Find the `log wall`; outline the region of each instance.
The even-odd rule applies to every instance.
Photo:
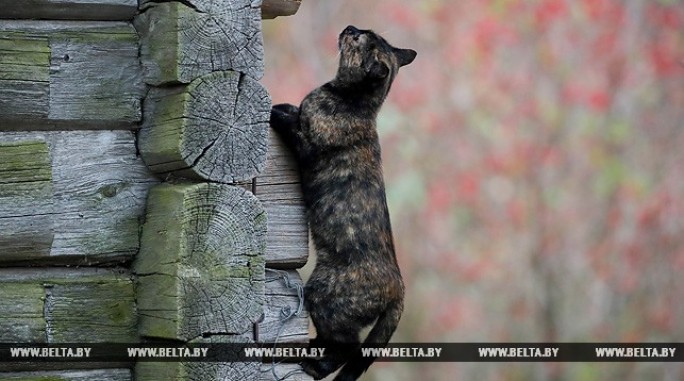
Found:
[[[307,261],[308,235],[296,166],[267,126],[271,103],[267,90],[259,83],[264,71],[261,19],[294,14],[300,1],[280,0],[185,0],[179,1],[123,0],[0,0],[0,312],[0,342],[41,343],[236,342],[308,342],[308,316],[305,310],[284,321],[283,311],[298,311],[302,304],[295,285],[303,283],[296,270]],[[54,379],[119,381],[172,379],[177,380],[271,380],[298,368],[292,364],[217,363],[106,363],[0,364],[0,380]],[[287,379],[309,380],[300,372]]]

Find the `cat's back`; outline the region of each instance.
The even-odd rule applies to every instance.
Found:
[[[375,126],[374,116],[365,114],[362,105],[358,105],[352,94],[339,94],[329,83],[311,92],[302,102],[300,119],[301,127],[308,141],[308,151],[301,159],[302,172],[305,192],[317,192],[313,197],[328,198],[351,198],[364,189],[368,191],[378,190],[384,192],[380,146]]]
[[[335,97],[328,96],[325,90],[317,89],[302,104],[301,123],[310,143],[310,153],[300,161],[303,192],[307,207],[312,235],[317,247],[325,252],[335,252],[341,259],[371,252],[386,252],[390,258],[392,250],[391,233],[385,195],[380,148],[374,120],[354,111],[353,106]],[[328,105],[332,97],[337,103]]]

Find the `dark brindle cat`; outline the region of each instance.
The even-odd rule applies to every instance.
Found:
[[[301,171],[302,185],[313,242],[317,250],[317,263],[305,290],[305,303],[318,334],[313,344],[332,345],[327,356],[320,360],[305,361],[301,367],[318,380],[345,365],[334,380],[356,380],[375,359],[362,357],[358,349],[360,330],[376,322],[364,343],[384,345],[388,342],[396,328],[402,312],[404,288],[395,255],[381,165],[381,154],[376,128],[376,116],[400,67],[411,63],[417,54],[413,50],[395,48],[374,32],[349,26],[339,36],[340,59],[339,68],[334,79],[311,92],[303,101],[300,108],[287,104],[274,105],[271,116],[271,125],[297,157]],[[348,347],[333,344],[354,344],[352,352],[341,350]]]

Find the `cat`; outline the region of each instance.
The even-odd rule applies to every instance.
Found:
[[[411,63],[416,57],[415,50],[395,48],[372,30],[361,30],[349,25],[339,36],[340,61],[335,78],[307,95],[299,107],[289,104],[279,104],[272,108],[270,124],[295,156],[300,168],[303,192],[311,235],[317,254],[317,262],[304,291],[305,304],[317,332],[312,344],[336,348],[323,358],[303,361],[303,370],[316,379],[321,379],[342,367],[335,380],[355,380],[363,374],[375,359],[361,356],[359,335],[361,330],[375,322],[364,343],[383,346],[388,343],[398,324],[403,310],[404,286],[396,258],[382,173],[381,154],[376,127],[376,117],[400,68]]]

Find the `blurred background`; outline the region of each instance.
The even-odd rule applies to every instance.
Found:
[[[297,15],[263,22],[267,70],[264,81],[275,103],[299,103],[310,90],[333,78],[337,65],[337,34],[348,24],[379,31],[392,45],[418,50],[417,61],[401,70],[378,120],[390,211],[400,264],[407,288],[405,311],[394,342],[684,342],[684,3],[674,0],[426,0],[422,1],[366,0],[324,1],[304,0]],[[642,363],[547,364],[484,363],[376,363],[362,380],[684,380],[684,364]]]

